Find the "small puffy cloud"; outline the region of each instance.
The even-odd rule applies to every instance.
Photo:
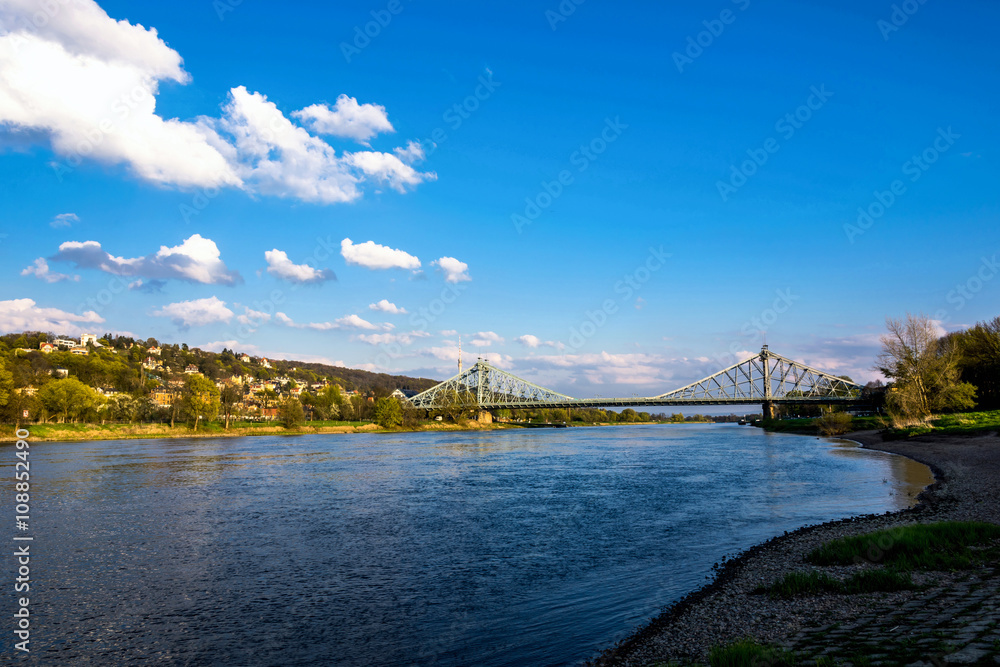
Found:
[[[356,98],[341,94],[332,109],[328,105],[314,104],[299,111],[293,112],[292,116],[300,120],[306,126],[318,134],[322,134],[352,139],[367,146],[369,140],[380,133],[395,131],[388,119],[385,107],[377,104],[359,104]]]
[[[360,334],[355,337],[356,339],[371,345],[379,345],[397,343],[403,345],[411,345],[416,339],[428,337],[428,333],[422,331],[416,330],[417,331],[403,332],[396,334],[391,333],[369,334]]]
[[[437,179],[437,175],[432,172],[419,172],[396,155],[382,152],[365,151],[346,154],[344,158],[350,165],[358,169],[366,176],[385,184],[398,192],[403,193],[425,181],[433,181]],[[408,159],[412,157],[413,153],[409,151],[405,151],[401,154]]]
[[[225,302],[214,296],[208,298],[172,303],[152,312],[154,316],[171,318],[173,323],[180,328],[187,328],[193,326],[200,326],[222,322],[229,322],[235,314],[227,307]]]
[[[395,326],[390,323],[374,324],[354,314],[339,318],[332,322],[297,323],[283,312],[278,312],[274,315],[276,321],[289,327],[324,331],[331,330],[351,329],[377,331],[391,331]]]
[[[224,349],[228,349],[233,351],[238,354],[244,353],[256,356],[264,356],[258,347],[238,340],[226,340],[224,341],[215,341],[202,344],[198,346],[202,350],[219,353]]]
[[[534,349],[544,346],[551,347],[557,349],[564,349],[565,345],[563,343],[556,341],[543,341],[536,336],[529,334],[527,334],[514,339],[518,342],[526,347]]]
[[[290,282],[303,284],[324,282],[337,279],[332,270],[328,269],[319,270],[306,264],[294,264],[285,252],[277,249],[265,251],[265,258],[268,264],[267,273]]]
[[[80,218],[74,213],[64,213],[60,214],[57,214],[49,224],[53,228],[57,228],[68,227],[75,222],[79,222]]]
[[[50,271],[48,264],[44,258],[37,258],[33,264],[21,271],[22,276],[33,275],[39,279],[49,283],[54,283],[68,280],[79,281],[81,276],[71,276],[66,274]]]
[[[377,244],[372,241],[356,244],[346,237],[341,243],[341,253],[348,264],[363,266],[370,269],[387,269],[396,268],[414,270],[419,269],[421,264],[418,258],[404,251]]]
[[[139,279],[127,285],[130,291],[137,291],[150,294],[161,292],[166,285],[166,281],[155,279]]]
[[[477,347],[488,347],[495,343],[500,344],[505,342],[504,338],[491,331],[489,331],[476,333],[471,342],[472,346]]]
[[[268,313],[260,311],[256,311],[248,307],[244,307],[244,313],[237,316],[237,321],[241,324],[254,327],[259,326],[270,321],[271,315]]]
[[[458,330],[443,330],[439,331],[439,336],[447,337],[454,336],[458,334]]]
[[[419,355],[435,358],[444,361],[453,362],[457,363],[459,355],[459,349],[457,345],[446,345],[427,348],[418,351]],[[513,363],[513,358],[508,355],[504,355],[492,352],[487,352],[476,356],[496,367],[506,369],[512,368]],[[472,364],[468,364],[464,367],[468,368]],[[463,357],[469,352],[465,351]]]
[[[51,331],[58,334],[77,335],[91,330],[93,324],[102,324],[105,320],[93,311],[86,311],[80,315],[49,307],[39,307],[34,300],[25,298],[0,301],[0,331],[7,332],[32,331]]]
[[[405,314],[408,312],[403,308],[399,307],[385,299],[383,299],[375,303],[369,304],[369,309],[375,311],[383,312],[391,314]]]
[[[77,242],[71,241],[60,244],[58,253],[49,258],[54,261],[73,262],[76,268],[95,269],[121,276],[134,276],[160,280],[174,279],[200,283],[233,285],[243,281],[238,273],[228,269],[220,257],[221,253],[214,241],[194,234],[178,246],[172,247],[163,246],[154,254],[136,258],[115,257],[103,249],[101,243],[94,241]]]
[[[468,273],[468,265],[452,257],[442,257],[437,260],[432,261],[431,264],[437,266],[440,271],[444,273],[446,282],[455,283],[472,280]]]

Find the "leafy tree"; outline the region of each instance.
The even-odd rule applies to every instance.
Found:
[[[304,414],[301,402],[296,397],[289,397],[283,401],[279,407],[278,415],[284,426],[288,429],[294,428],[304,422]]]
[[[220,392],[220,407],[225,423],[225,429],[228,430],[231,420],[237,412],[242,401],[242,390],[233,384],[226,384]]]
[[[951,338],[939,339],[933,322],[927,316],[907,314],[905,319],[886,318],[888,333],[881,337],[882,347],[876,368],[894,381],[887,397],[888,407],[899,423],[922,420],[935,412],[969,408],[975,405],[975,387],[969,383],[960,381],[957,347]]]
[[[45,408],[51,412],[60,415],[62,422],[71,421],[76,421],[88,411],[100,405],[102,399],[96,391],[74,377],[48,382],[38,393],[39,399]]]
[[[1000,410],[1000,316],[988,322],[978,323],[966,331],[954,334],[961,356],[960,360],[961,380],[973,384],[977,389],[979,410]]]
[[[211,380],[202,376],[191,374],[186,378],[182,401],[182,408],[185,414],[194,424],[196,431],[200,420],[211,421],[215,419],[220,409],[220,391]]]
[[[8,403],[10,396],[14,389],[13,375],[6,367],[4,360],[0,358],[0,406],[5,405]]]
[[[388,397],[378,398],[375,407],[375,420],[378,425],[384,428],[390,428],[398,426],[403,423],[403,411],[399,401],[394,398]]]

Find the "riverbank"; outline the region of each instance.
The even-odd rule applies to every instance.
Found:
[[[800,664],[815,664],[821,658],[831,663],[856,664],[882,656],[891,664],[939,664],[943,663],[988,664],[999,654],[1000,583],[995,562],[989,568],[970,571],[914,573],[914,580],[922,589],[888,593],[804,595],[782,600],[755,591],[793,572],[823,571],[842,578],[866,565],[819,569],[804,562],[807,553],[831,540],[899,526],[940,521],[981,521],[1000,525],[1000,438],[996,433],[975,436],[929,435],[885,442],[876,430],[845,435],[869,448],[906,456],[929,466],[938,481],[919,496],[918,505],[896,513],[866,516],[802,528],[754,547],[718,568],[715,582],[687,596],[634,635],[595,659],[592,664],[628,666],[707,662],[710,648],[746,639],[792,651]]]
[[[80,423],[42,423],[23,426],[28,429],[32,442],[75,442],[111,440],[173,438],[204,438],[323,434],[430,432],[454,431],[459,432],[500,430],[532,427],[551,428],[552,424],[500,422],[484,423],[470,420],[462,423],[424,422],[415,427],[382,428],[371,422],[314,423],[307,422],[290,430],[275,422],[248,424],[244,422],[234,424],[227,430],[217,423],[211,423],[196,430],[185,424],[179,424],[171,427],[167,424],[108,424],[104,425]],[[683,425],[670,422],[646,422],[606,423],[569,424],[573,427],[588,426],[670,426]],[[13,425],[2,425],[0,429],[0,444],[16,442]],[[682,424],[704,424],[713,422],[685,422]]]
[[[31,442],[75,442],[111,440],[173,438],[207,438],[281,435],[423,432],[497,430],[511,427],[504,424],[481,424],[474,422],[462,424],[426,423],[414,428],[383,429],[373,422],[347,422],[336,424],[312,424],[308,422],[298,427],[287,429],[278,423],[239,424],[233,425],[227,430],[217,424],[195,430],[187,425],[151,424],[33,424],[25,426],[29,431]],[[13,426],[7,425],[0,430],[0,443],[7,443],[16,441]]]

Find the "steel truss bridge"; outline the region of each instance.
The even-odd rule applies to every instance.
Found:
[[[457,407],[476,408],[481,410],[555,408],[730,405],[762,405],[766,416],[773,416],[774,404],[855,404],[861,402],[862,386],[805,365],[772,352],[764,345],[760,353],[703,379],[675,390],[654,397],[606,398],[577,399],[542,387],[503,371],[481,360],[466,371],[408,399],[415,408],[433,410]]]

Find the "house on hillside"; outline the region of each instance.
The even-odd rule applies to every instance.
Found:
[[[399,389],[397,388],[391,393],[390,397],[399,399],[400,400],[406,400],[420,392],[412,390],[404,389]]]
[[[151,347],[147,350],[147,354],[150,355],[160,356],[162,351],[160,347],[156,346],[152,347]]]
[[[251,358],[248,354],[244,353],[240,355],[239,360],[244,363],[249,363],[251,362]]]
[[[48,354],[56,350],[56,346],[48,342],[44,342],[40,344],[39,350],[44,354]]]
[[[151,397],[152,401],[157,407],[168,408],[172,406],[173,397],[172,393],[162,388],[157,388],[152,392]]]
[[[70,353],[75,355],[82,356],[88,356],[89,352],[88,348],[80,346],[76,346],[69,349]]]
[[[52,370],[52,375],[57,378],[64,378],[68,377],[69,373],[68,369],[58,367]]]
[[[54,342],[57,347],[62,348],[66,348],[68,349],[77,346],[78,344],[75,340],[67,339],[57,338]]]
[[[268,359],[261,357],[260,362],[261,366],[268,369],[272,368],[272,367]]]
[[[96,347],[103,347],[103,345],[98,341],[98,337],[94,334],[89,333],[81,334],[81,340],[80,345],[84,347],[90,344]]]
[[[198,366],[193,364],[190,364],[185,367],[184,374],[200,374]]]

